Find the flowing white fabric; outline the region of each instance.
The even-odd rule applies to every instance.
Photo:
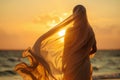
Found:
[[[29,61],[30,61],[30,65],[27,64],[23,62],[17,65],[16,65],[15,69],[24,79],[25,80],[29,80],[27,79],[34,80],[55,80],[53,79],[61,80],[62,78],[63,73],[62,72],[62,55],[64,46],[64,42],[62,40],[64,39],[64,35],[62,36],[58,36],[58,33],[59,31],[64,29],[65,31],[68,26],[68,24],[69,24],[73,21],[74,17],[72,16],[69,17],[59,24],[57,25],[53,28],[38,38],[38,39],[35,43],[33,47],[31,48],[26,49],[22,54],[23,58],[28,57]]]

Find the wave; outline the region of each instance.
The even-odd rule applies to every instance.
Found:
[[[93,76],[93,80],[104,79],[108,79],[106,80],[111,79],[120,79],[120,73],[115,73],[111,74],[101,75]]]
[[[13,75],[17,75],[17,73],[11,70],[7,70],[3,71],[0,71],[0,76],[8,76]]]

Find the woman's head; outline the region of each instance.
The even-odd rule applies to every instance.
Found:
[[[73,9],[73,14],[78,16],[82,16],[81,17],[86,15],[86,10],[84,6],[82,5],[76,5]]]
[[[75,24],[78,23],[82,22],[80,23],[84,24],[87,24],[88,22],[87,18],[86,9],[83,5],[76,5],[73,9],[73,16],[75,16]]]

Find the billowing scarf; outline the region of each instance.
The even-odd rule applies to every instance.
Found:
[[[30,47],[23,52],[22,55],[23,58],[28,58],[30,62],[30,64],[28,64],[24,62],[21,63],[16,65],[15,67],[15,71],[16,71],[22,76],[24,80],[79,80],[79,74],[81,74],[84,69],[82,69],[83,67],[87,69],[91,68],[90,67],[89,58],[90,54],[89,54],[92,47],[95,42],[95,38],[94,33],[90,25],[88,24],[84,26],[79,25],[79,22],[76,23],[78,24],[73,24],[76,20],[77,19],[77,15],[72,15],[66,19],[62,22],[38,38],[33,47],[31,49]],[[62,30],[66,32],[65,35],[58,36],[58,35]],[[91,73],[87,70],[88,72],[85,73]],[[86,64],[83,63],[85,62]],[[88,60],[88,64],[87,62]],[[91,74],[87,74],[89,75]],[[82,80],[84,80],[83,78]],[[74,75],[71,75],[72,74]]]

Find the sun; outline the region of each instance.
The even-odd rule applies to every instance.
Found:
[[[64,36],[65,34],[65,30],[64,29],[58,32],[58,36],[62,37],[60,40],[62,42],[64,42],[64,37],[61,36]]]
[[[64,36],[65,34],[65,30],[62,30],[58,32],[59,37],[60,36]]]

